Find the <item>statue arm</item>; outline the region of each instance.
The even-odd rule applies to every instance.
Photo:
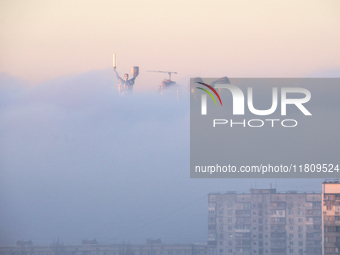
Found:
[[[133,78],[129,80],[129,82],[132,86],[133,84],[134,86],[135,80],[137,76],[134,76]]]
[[[113,69],[116,76],[119,81],[123,79],[118,75],[118,74],[116,70],[116,68]]]

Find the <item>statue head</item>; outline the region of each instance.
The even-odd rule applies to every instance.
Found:
[[[125,75],[124,73],[124,80],[127,81],[128,81],[129,74],[128,76],[127,72]]]

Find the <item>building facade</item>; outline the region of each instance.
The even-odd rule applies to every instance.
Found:
[[[278,254],[298,254],[321,255],[322,251],[322,245],[321,194],[311,193],[299,193],[292,191],[285,193],[277,193],[275,189],[251,189],[250,193],[237,194],[236,192],[228,192],[224,194],[216,193],[209,194],[208,199],[208,253],[212,255],[247,254],[269,254],[273,255]]]
[[[323,244],[322,250],[324,255],[331,255],[340,254],[340,181],[326,181],[322,183],[322,197],[323,201],[322,212],[322,222],[323,240],[322,244]]]

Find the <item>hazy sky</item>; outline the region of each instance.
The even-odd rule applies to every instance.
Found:
[[[50,244],[56,236],[66,243],[77,244],[84,238],[96,238],[102,243],[127,241],[142,243],[147,237],[160,238],[165,242],[205,243],[207,239],[207,196],[208,192],[233,190],[248,191],[251,186],[266,187],[277,182],[279,190],[295,189],[303,191],[321,191],[321,180],[224,180],[201,180],[189,178],[189,96],[185,86],[180,89],[178,101],[176,91],[169,91],[162,95],[155,92],[165,75],[145,72],[151,70],[178,71],[173,77],[183,85],[193,76],[269,77],[340,76],[340,1],[288,1],[46,1],[11,1],[1,0],[0,8],[0,244],[13,244],[20,239],[32,239],[35,244]],[[131,72],[131,66],[140,66],[140,75],[136,81],[135,90],[139,92],[130,97],[118,97],[116,80],[112,72],[112,52],[117,52],[117,68],[119,73]]]
[[[184,77],[196,76],[213,77],[227,75],[231,77],[267,77],[308,76],[311,72],[339,68],[340,64],[340,52],[338,46],[340,42],[340,4],[339,0],[313,1],[305,0],[297,1],[288,0],[268,1],[261,0],[253,1],[238,0],[224,1],[183,1],[179,0],[165,1],[152,0],[142,1],[65,1],[11,1],[1,0],[0,5],[0,71],[35,83],[62,75],[83,72],[95,69],[104,69],[112,66],[112,53],[116,52],[119,73],[131,72],[131,66],[140,66],[141,74],[138,80],[147,88],[146,81],[161,80],[167,75],[146,73],[146,70],[178,71],[179,75],[173,77],[178,80]]]

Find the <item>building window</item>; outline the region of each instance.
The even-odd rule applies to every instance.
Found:
[[[243,209],[245,210],[249,210],[250,208],[250,203],[243,203]]]
[[[300,238],[303,238],[303,234],[299,233],[301,234],[298,234],[299,239]]]
[[[313,225],[313,230],[321,230],[321,225]],[[340,231],[336,231],[339,232],[340,232]]]
[[[294,253],[294,250],[293,249],[289,249],[290,254],[291,253]]]
[[[303,242],[301,241],[299,241],[298,245],[301,246],[303,246]]]

